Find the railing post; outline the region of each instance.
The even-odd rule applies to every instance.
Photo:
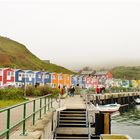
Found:
[[[41,116],[42,112],[42,98],[40,98],[40,120],[41,118],[42,114]]]
[[[50,96],[51,100],[51,109],[52,107],[52,95]]]
[[[59,93],[58,99],[59,98],[58,106],[60,109],[61,105],[61,94]]]
[[[26,103],[24,104],[23,117],[23,135],[25,135],[25,130],[26,132],[25,128],[26,130]]]
[[[33,102],[33,125],[35,125],[35,99]]]
[[[45,95],[44,102],[44,114],[46,114],[46,97]]]
[[[50,109],[50,96],[48,96],[48,112]]]
[[[7,130],[6,139],[9,139],[9,133],[10,129],[9,131],[10,127],[10,109],[8,109],[7,112]]]

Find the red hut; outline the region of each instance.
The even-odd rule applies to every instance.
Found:
[[[3,85],[9,83],[14,83],[15,81],[14,70],[11,68],[4,68],[3,71]]]

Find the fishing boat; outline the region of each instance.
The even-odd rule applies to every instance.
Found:
[[[112,113],[118,111],[121,105],[116,103],[114,104],[100,105],[96,105],[96,109],[100,111],[101,112],[103,112],[106,113],[104,112],[108,113]]]
[[[138,98],[134,99],[134,100],[136,104],[140,104],[140,98]]]

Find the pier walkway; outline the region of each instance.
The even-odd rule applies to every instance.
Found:
[[[81,108],[85,109],[86,108],[85,103],[83,100],[80,96],[81,95],[76,95],[73,97],[69,97],[69,96],[66,98],[65,99],[61,99],[61,107],[72,108]]]
[[[56,110],[60,110],[59,118],[56,117],[56,121],[55,119],[54,122],[58,122],[58,126],[56,129],[55,134],[56,138],[61,138],[62,134],[60,133],[64,132],[70,136],[71,135],[76,134],[79,139],[81,134],[80,132],[85,132],[83,137],[87,138],[89,133],[88,126],[88,119],[85,100],[93,103],[94,105],[98,100],[100,104],[114,103],[117,102],[121,104],[128,104],[133,102],[135,98],[140,97],[140,92],[122,93],[115,93],[99,94],[99,95],[91,93],[84,93],[83,91],[83,96],[81,99],[80,95],[75,95],[74,97],[70,97],[68,96],[60,101],[59,103],[54,99],[53,98],[52,107]],[[10,114],[9,120],[10,118],[10,125],[12,126],[23,118],[24,109],[26,107],[28,109],[24,112],[26,116],[32,116],[30,120],[34,120],[29,122],[27,120],[26,122],[26,126],[31,126],[32,123],[38,119],[43,117],[43,113],[44,115],[48,109],[48,112],[50,107],[51,107],[50,103],[52,103],[46,98],[48,97],[44,97],[44,98],[24,104],[24,107],[23,106],[19,106],[11,110],[9,116]],[[0,133],[6,130],[7,122],[7,112],[1,112],[0,115]],[[34,113],[34,112],[38,112],[36,111],[39,110],[38,115],[37,113],[35,118]],[[19,130],[23,129],[20,126]],[[42,106],[46,104],[48,106]],[[33,112],[33,115],[30,114]],[[35,107],[34,103],[36,103]],[[23,123],[25,123],[24,121],[23,119]],[[91,133],[93,133],[96,131],[94,130],[95,131]],[[33,108],[36,107],[36,109]],[[51,127],[52,126],[48,127],[51,128]],[[26,130],[28,129],[27,127]]]

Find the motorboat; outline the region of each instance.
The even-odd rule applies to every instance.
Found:
[[[134,99],[134,100],[136,104],[140,104],[140,98],[138,98]]]
[[[121,105],[116,103],[114,104],[100,105],[96,105],[96,109],[100,111],[100,112],[107,113],[112,113],[118,111]]]
[[[118,111],[111,113],[111,117],[113,117],[120,116],[120,112]]]

